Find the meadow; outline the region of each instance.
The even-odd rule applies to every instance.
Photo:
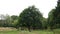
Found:
[[[31,32],[30,32],[27,30],[20,30],[18,31],[17,29],[13,28],[0,28],[0,34],[60,34],[60,29],[55,29],[54,31],[46,30],[31,30]]]

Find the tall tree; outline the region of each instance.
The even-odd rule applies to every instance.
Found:
[[[48,17],[48,27],[52,28],[53,26],[53,29],[55,24],[54,21],[54,17],[53,13],[55,12],[55,9],[53,9],[49,12]]]
[[[58,0],[56,9],[53,14],[54,16],[54,23],[56,23],[56,27],[60,28],[60,0]]]
[[[22,27],[27,27],[30,31],[30,28],[41,28],[42,26],[41,20],[42,16],[42,15],[38,9],[36,8],[34,7],[36,6],[31,6],[27,8],[23,10],[23,11],[19,16],[18,25],[20,25]]]
[[[60,28],[60,0],[58,0],[56,9],[53,9],[49,14],[48,23],[49,23],[51,28]]]

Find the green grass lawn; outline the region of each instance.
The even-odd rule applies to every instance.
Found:
[[[0,31],[0,34],[53,34],[53,32],[49,31],[51,32],[47,31],[41,31],[43,30],[39,31],[41,30],[36,30],[34,31],[30,31],[32,32],[26,31]]]
[[[54,34],[55,31],[55,34],[60,34],[60,28],[58,32],[58,30],[54,30],[54,33],[53,31],[43,30],[34,30],[30,32],[28,31],[23,30],[23,31],[14,30],[10,31],[0,31],[0,34]]]

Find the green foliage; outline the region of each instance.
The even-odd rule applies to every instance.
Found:
[[[14,15],[12,15],[11,18],[11,22],[13,27],[16,27],[16,25],[18,22],[18,16]]]
[[[48,16],[49,14],[48,21],[48,25],[52,28],[60,28],[60,0],[58,0],[56,9],[54,9],[50,12],[49,12]]]
[[[55,23],[54,22],[54,17],[53,12],[56,10],[54,9],[53,9],[49,12],[48,17],[48,27],[54,27]]]
[[[18,19],[18,16],[14,15],[13,16],[12,14],[11,19],[14,20]]]
[[[6,21],[6,26],[4,27],[7,27],[12,26],[11,19],[12,18],[8,15],[7,14],[5,19]]]
[[[42,27],[43,29],[47,29],[47,24],[48,26],[47,20],[48,19],[43,17],[41,21],[42,21]]]
[[[54,18],[54,23],[55,23],[57,28],[60,28],[60,0],[58,0],[56,9],[53,14]]]
[[[4,16],[6,15],[1,15],[0,18],[1,16],[0,23],[1,28],[2,26],[5,27],[17,27],[15,28],[20,27],[25,27],[29,29],[31,28],[32,29],[43,29],[41,28],[46,29],[47,29],[47,27],[51,29],[58,28],[60,28],[60,0],[58,0],[57,5],[57,7],[56,8],[51,10],[48,15],[48,18],[44,18],[39,10],[39,8],[38,10],[35,6],[31,6],[29,7],[24,9],[21,13],[20,15],[19,13],[19,17],[15,15],[10,16],[8,15]]]
[[[16,21],[18,18],[19,17],[14,15],[10,16],[8,14],[5,16],[6,15],[1,15],[0,18],[1,16],[0,22],[0,26],[3,27],[10,27],[14,26],[15,22],[18,23]],[[2,16],[3,16],[3,17],[2,18]],[[4,18],[4,19],[3,20],[3,18]]]
[[[34,7],[36,6],[33,6],[29,7],[23,10],[23,11],[19,16],[18,25],[22,27],[26,27],[31,28],[29,27],[36,28],[41,28],[42,26],[42,22],[41,21],[42,15],[38,9],[36,8]]]

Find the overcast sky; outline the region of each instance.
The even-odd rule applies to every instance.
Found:
[[[58,0],[0,0],[0,14],[4,14],[15,15],[19,15],[22,11],[23,10],[29,6],[35,5],[37,9],[38,8],[46,19],[48,16],[49,11],[54,8],[56,7],[57,1]]]

